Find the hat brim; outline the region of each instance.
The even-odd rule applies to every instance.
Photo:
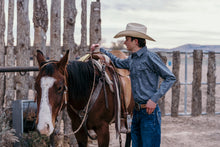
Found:
[[[146,39],[152,41],[156,41],[154,39],[147,35],[136,31],[128,30],[124,30],[126,31],[122,31],[115,35],[114,38],[118,38],[126,36],[134,37]]]

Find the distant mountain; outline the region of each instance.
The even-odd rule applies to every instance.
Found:
[[[148,50],[152,50],[156,52],[161,51],[174,51],[189,52],[193,52],[193,50],[203,50],[205,52],[212,51],[216,52],[220,52],[220,45],[206,45],[190,44],[184,44],[186,45],[178,46],[179,47],[169,49],[165,48],[151,48]]]

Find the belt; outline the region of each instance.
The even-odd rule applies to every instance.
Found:
[[[146,108],[146,104],[139,104],[135,102],[135,109],[136,111],[140,111],[142,109]]]

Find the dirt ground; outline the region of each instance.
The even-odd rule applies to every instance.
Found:
[[[203,115],[201,116],[196,117],[186,116],[179,116],[178,118],[174,118],[169,116],[162,117],[162,134],[161,147],[215,147],[220,146],[220,115],[212,116]],[[119,147],[119,141],[115,136],[114,125],[111,125],[110,129],[111,133],[110,142],[110,147]],[[94,141],[90,141],[89,147],[96,147],[98,142]],[[123,145],[124,147],[125,140],[125,136],[123,133],[122,136]]]

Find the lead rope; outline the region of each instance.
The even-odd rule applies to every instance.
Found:
[[[65,135],[68,136],[75,134],[80,130],[84,123],[87,117],[87,115],[89,104],[91,100],[92,95],[94,91],[95,83],[95,69],[93,61],[92,62],[92,63],[94,71],[93,84],[89,99],[87,105],[86,104],[85,114],[81,123],[77,129],[73,132],[68,134]],[[75,109],[70,105],[69,105],[74,112],[75,112]]]

